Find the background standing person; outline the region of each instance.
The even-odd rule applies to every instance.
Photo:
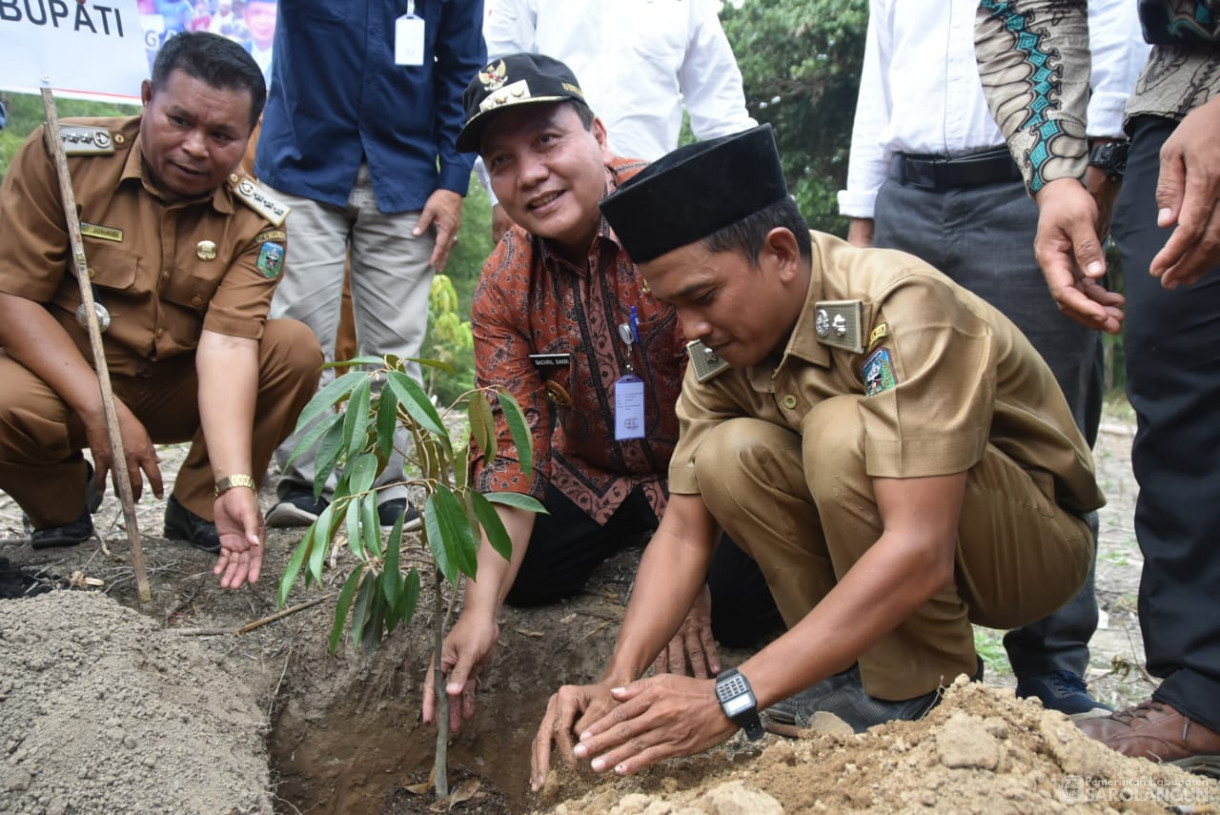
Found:
[[[1038,214],[985,100],[974,52],[975,0],[872,0],[846,189],[839,194],[840,212],[852,219],[848,239],[856,245],[898,249],[914,254],[997,307],[1019,327],[1050,366],[1090,447],[1096,440],[1103,399],[1103,350],[1099,333],[1061,314],[1046,287],[1032,249]],[[1045,619],[1007,633],[1003,640],[1017,681],[1017,696],[1040,698],[1044,705],[1078,718],[1110,712],[1089,695],[1084,680],[1089,658],[1088,645],[1099,619],[1092,573],[1071,602]],[[1110,140],[1122,137],[1122,110],[1146,51],[1139,46],[1136,15],[1128,0],[1109,0],[1098,5],[1093,34],[1097,46],[1094,92],[1090,100],[1090,134]],[[1093,184],[1118,187],[1097,167]],[[1089,520],[1096,538],[1096,513]]]
[[[706,140],[756,126],[746,109],[740,70],[718,18],[719,3],[714,0],[581,0],[490,0],[484,29],[489,61],[516,52],[545,54],[566,63],[581,81],[590,105],[605,125],[610,150],[617,156],[654,160],[678,146],[685,106],[695,137]],[[499,241],[509,221],[488,183],[493,203],[493,239]]]
[[[1151,0],[1138,6],[1145,39],[1154,46],[1126,109],[1126,129],[1131,137],[1123,186],[1114,211],[1113,234],[1121,254],[1127,298],[1103,288],[1104,268],[1098,203],[1085,187],[1089,44],[1085,3],[986,0],[979,6],[976,48],[989,104],[1006,135],[1040,211],[1035,253],[1059,307],[1084,325],[1116,333],[1123,324],[1128,396],[1139,420],[1131,460],[1139,488],[1134,524],[1144,563],[1139,592],[1139,613],[1149,672],[1163,680],[1148,701],[1109,716],[1081,723],[1082,730],[1120,752],[1220,775],[1220,618],[1214,613],[1220,590],[1220,554],[1215,541],[1220,523],[1220,426],[1214,408],[1220,398],[1220,103],[1220,21],[1213,3],[1190,0]]]
[[[285,271],[285,282],[272,304],[272,315],[301,319],[315,331],[328,360],[333,359],[346,261],[349,255],[357,342],[361,353],[417,357],[426,329],[432,271],[442,269],[457,238],[473,157],[458,151],[455,142],[464,120],[461,97],[467,82],[484,63],[481,0],[409,0],[405,7],[368,0],[338,3],[327,0],[302,0],[289,6],[277,22],[271,88],[255,165],[257,175],[293,206],[294,251]],[[266,516],[271,526],[309,525],[325,507],[328,497],[313,499],[314,461],[311,453],[286,464],[296,440],[293,436],[276,453],[283,472],[277,487],[279,501]],[[408,508],[405,486],[381,490],[381,521],[387,525]],[[403,458],[396,453],[379,483],[402,481]]]
[[[271,81],[270,69],[272,60],[274,37],[278,13],[278,0],[246,0],[244,19],[249,35],[249,51],[262,71],[269,86]]]
[[[31,522],[34,548],[75,545],[93,536],[91,488],[99,494],[111,469],[127,466],[136,499],[146,476],[155,495],[163,492],[155,444],[193,440],[166,506],[165,535],[220,554],[217,568],[227,589],[258,580],[265,532],[256,494],[275,445],[287,435],[316,385],[321,354],[307,327],[295,321],[266,319],[287,246],[281,205],[236,171],[265,98],[265,84],[255,63],[240,45],[208,32],[185,32],[168,40],[141,91],[143,112],[137,117],[70,121],[69,161],[95,298],[110,316],[103,338],[127,460],[114,462],[88,337],[79,319],[80,287],[71,272],[69,242],[54,165],[39,128],[16,155],[0,190],[0,219],[6,230],[0,254],[0,487],[22,506]],[[94,473],[80,452],[87,446],[97,467]]]

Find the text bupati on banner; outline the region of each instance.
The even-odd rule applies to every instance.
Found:
[[[45,78],[58,95],[111,98],[121,101],[138,102],[140,83],[149,75],[144,32],[136,0],[0,0],[0,90],[37,94]]]

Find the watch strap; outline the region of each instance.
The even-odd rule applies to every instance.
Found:
[[[727,717],[744,730],[748,738],[752,741],[760,738],[765,734],[758,712],[756,698],[746,677],[735,668],[723,672],[716,678],[715,687],[717,699]]]
[[[216,483],[214,489],[214,494],[217,498],[234,487],[246,487],[257,493],[258,487],[253,477],[245,474],[234,474],[223,478]]]
[[[1116,140],[1096,144],[1090,151],[1088,161],[1089,165],[1099,167],[1111,181],[1122,182],[1125,174],[1129,144],[1127,140]]]

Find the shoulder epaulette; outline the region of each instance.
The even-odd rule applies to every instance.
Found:
[[[269,195],[266,191],[252,179],[236,174],[230,176],[229,183],[233,194],[274,226],[282,226],[290,210],[288,206]]]
[[[842,301],[819,301],[815,303],[815,331],[818,341],[826,345],[851,351],[855,353],[862,353],[865,349],[863,341],[863,302],[859,300],[844,300]]]
[[[124,138],[121,134],[112,134],[108,128],[79,125],[62,125],[60,129],[65,155],[70,156],[97,155],[111,155],[115,153],[115,143],[121,144]]]

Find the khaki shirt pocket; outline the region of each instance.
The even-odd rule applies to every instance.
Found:
[[[224,266],[218,263],[198,263],[185,265],[170,271],[168,279],[162,283],[161,292],[162,299],[169,303],[193,310],[201,314],[205,313],[224,275]]]
[[[136,283],[140,260],[138,255],[116,244],[105,242],[95,242],[86,240],[84,248],[90,282],[95,288],[96,298],[112,309],[118,301],[123,301],[136,296]],[[75,280],[74,268],[69,267],[55,302],[69,311],[75,311],[82,301],[79,284]],[[112,293],[122,293],[119,297],[107,296]]]

